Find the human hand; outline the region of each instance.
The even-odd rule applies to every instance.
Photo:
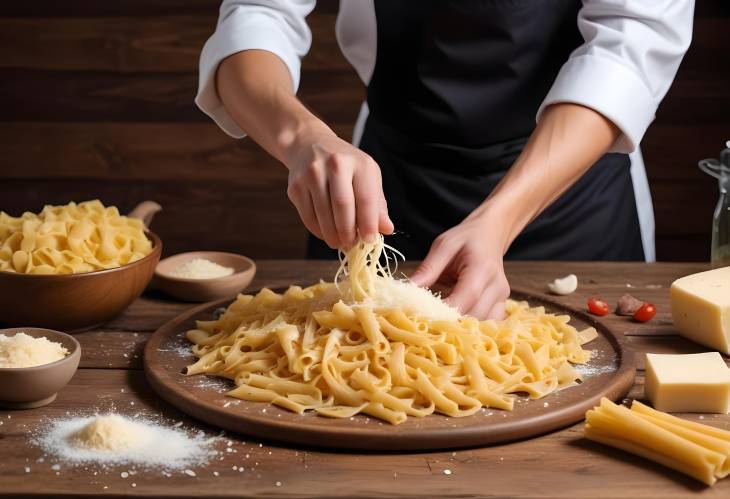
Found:
[[[293,145],[293,153],[286,162],[289,169],[288,197],[297,209],[301,219],[309,231],[324,241],[333,249],[346,249],[356,243],[358,236],[369,243],[380,233],[389,234],[393,232],[394,226],[388,215],[386,202],[383,192],[380,168],[370,156],[338,137],[326,127],[301,133]]]
[[[511,292],[503,268],[503,246],[499,237],[494,237],[495,231],[488,221],[482,218],[466,218],[463,222],[443,233],[435,239],[428,254],[411,278],[413,282],[420,286],[431,286],[436,283],[455,284],[452,292],[446,299],[447,303],[459,309],[461,313],[471,315],[480,319],[502,319],[505,313],[503,304]]]

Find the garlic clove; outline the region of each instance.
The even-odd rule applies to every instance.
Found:
[[[561,295],[567,295],[572,293],[576,291],[578,284],[578,280],[576,274],[571,274],[564,277],[555,279],[552,283],[548,283],[548,287],[550,291],[554,294]]]

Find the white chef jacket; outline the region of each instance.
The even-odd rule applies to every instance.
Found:
[[[609,152],[630,153],[632,178],[646,261],[655,261],[653,208],[643,160],[638,146],[647,128],[654,118],[657,107],[668,90],[691,40],[694,0],[584,0],[576,22],[585,42],[573,52],[560,71],[537,113],[537,122],[546,105],[564,102],[576,103],[593,109],[610,119],[622,133]],[[299,88],[301,60],[311,46],[311,33],[305,19],[315,6],[317,0],[223,0],[216,29],[206,43],[200,56],[199,86],[195,103],[229,135],[241,139],[245,134],[226,111],[215,89],[215,73],[221,61],[232,54],[249,49],[267,50],[278,56],[289,69],[294,88]],[[341,0],[336,26],[336,36],[343,53],[366,85],[372,76],[376,55],[376,21],[373,0]],[[357,144],[367,115],[367,107],[364,103],[356,125],[353,143]]]

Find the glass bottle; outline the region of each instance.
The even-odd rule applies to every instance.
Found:
[[[713,159],[706,159],[699,162],[700,169],[706,173],[718,179],[720,194],[713,218],[711,252],[712,267],[730,266],[730,150],[730,141],[727,142],[727,148],[721,152],[720,161]]]

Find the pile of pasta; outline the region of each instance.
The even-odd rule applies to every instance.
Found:
[[[145,234],[143,223],[139,220],[120,215],[117,208],[113,206],[106,207],[98,200],[57,206],[46,205],[39,214],[27,212],[17,218],[0,211],[0,271],[34,274],[72,274],[119,267],[140,259],[152,252],[152,244]]]
[[[362,413],[399,425],[409,416],[422,417],[435,413],[456,417],[471,415],[483,408],[513,410],[516,393],[538,398],[581,381],[572,364],[586,363],[592,353],[581,346],[598,335],[592,327],[580,332],[569,324],[569,316],[549,314],[542,308],[511,300],[506,303],[507,319],[482,321],[458,314],[437,297],[409,282],[392,278],[389,269],[379,264],[384,247],[382,238],[371,245],[361,242],[346,254],[334,282],[324,282],[305,288],[292,286],[280,294],[265,288],[255,295],[240,295],[217,320],[200,321],[186,335],[198,360],[187,368],[187,375],[206,374],[232,379],[237,386],[226,395],[249,401],[268,402],[299,413],[312,409],[323,416],[346,418]],[[393,296],[400,296],[401,304],[394,303]]]

